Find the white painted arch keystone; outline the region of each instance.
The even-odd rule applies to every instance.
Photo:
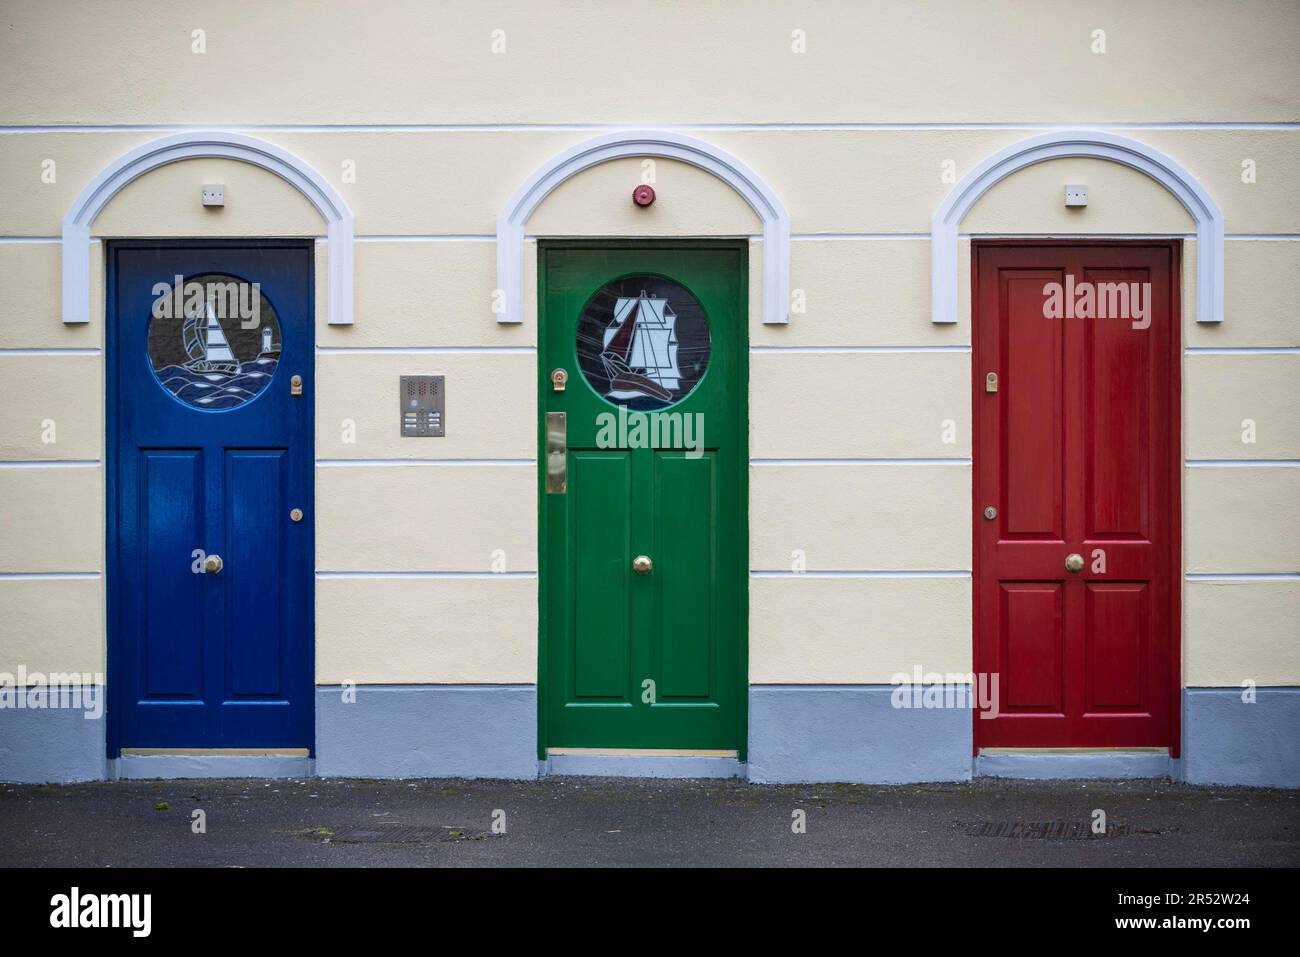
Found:
[[[353,323],[353,256],[354,222],[352,212],[335,189],[309,165],[278,146],[250,136],[218,130],[200,130],[179,133],[149,142],[127,153],[99,173],[77,196],[62,223],[62,310],[64,323],[87,323],[90,319],[90,249],[91,227],[97,216],[119,191],[140,176],[161,166],[189,159],[216,157],[246,162],[276,174],[299,190],[319,211],[327,226],[329,324],[344,325]]]
[[[763,322],[786,324],[789,305],[790,223],[785,207],[770,188],[744,164],[721,149],[699,139],[668,130],[628,130],[599,136],[570,147],[541,166],[515,191],[500,214],[497,225],[497,283],[500,299],[494,306],[499,323],[519,323],[522,319],[525,224],[534,211],[551,192],[573,175],[603,162],[626,157],[649,157],[673,159],[696,166],[726,182],[747,201],[761,220],[763,237]]]
[[[1197,272],[1196,317],[1198,322],[1217,323],[1224,317],[1224,225],[1221,211],[1205,189],[1185,169],[1158,150],[1130,138],[1093,130],[1060,130],[1023,140],[989,157],[957,183],[933,215],[931,230],[932,277],[932,321],[937,324],[957,322],[958,282],[958,226],[972,206],[990,188],[1009,175],[1028,166],[1058,158],[1089,157],[1113,161],[1142,172],[1161,184],[1181,202],[1197,224]]]

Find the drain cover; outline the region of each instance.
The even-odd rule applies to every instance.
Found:
[[[1124,824],[1108,826],[1105,834],[1092,834],[1090,822],[1080,821],[1049,820],[1045,821],[1013,821],[953,822],[957,827],[971,837],[993,837],[1021,839],[1068,840],[1083,840],[1104,837],[1111,838],[1135,835],[1160,835],[1178,828],[1147,828]]]
[[[459,828],[395,824],[364,825],[341,828],[329,838],[331,843],[357,844],[361,843],[412,844],[484,839],[486,833]]]

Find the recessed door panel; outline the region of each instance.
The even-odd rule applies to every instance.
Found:
[[[711,452],[694,459],[678,452],[663,452],[656,456],[655,525],[661,570],[657,600],[661,625],[657,630],[661,701],[707,700],[712,687],[712,663],[718,652],[713,596],[716,590],[716,535],[718,530],[714,475],[715,455]]]
[[[1059,583],[1027,583],[1003,583],[1001,591],[1000,621],[1002,638],[998,664],[1005,690],[1005,706],[1012,711],[1060,714],[1064,712],[1065,647],[1063,589]]]
[[[193,546],[203,538],[203,453],[199,450],[147,450],[139,451],[140,489],[144,585],[149,593],[168,596],[168,600],[150,603],[143,611],[144,629],[140,636],[144,672],[140,695],[144,700],[201,699],[203,692],[205,635],[209,624],[202,581],[193,572]]]
[[[283,567],[285,522],[290,507],[285,503],[287,449],[228,450],[225,483],[227,507],[225,566],[221,574],[225,576],[227,659],[230,667],[226,701],[273,698],[282,694],[287,685],[280,636],[284,628],[284,609],[280,589],[293,570]]]
[[[1001,445],[1003,531],[1010,537],[1058,539],[1063,537],[1064,454],[1063,439],[1064,391],[1063,357],[1064,335],[1060,324],[1042,320],[1043,284],[1061,279],[1058,271],[1016,270],[1002,275],[1002,307],[998,318],[1004,329],[998,388],[999,405],[1002,415],[1002,434],[1015,437],[1015,442]],[[1033,456],[1024,455],[1026,447],[1036,450]]]
[[[634,693],[629,681],[632,615],[628,575],[631,528],[629,490],[631,458],[627,451],[589,451],[573,453],[568,491],[571,507],[574,572],[572,651],[573,674],[571,700],[578,702],[594,700],[627,703]]]

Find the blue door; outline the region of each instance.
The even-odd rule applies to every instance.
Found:
[[[126,241],[109,244],[107,277],[109,672],[111,757],[122,748],[312,748],[313,620],[313,270],[310,244],[296,242]]]

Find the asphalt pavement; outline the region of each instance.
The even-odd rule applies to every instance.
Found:
[[[550,777],[538,781],[313,779],[120,781],[65,785],[0,785],[0,866],[88,867],[647,866],[950,866],[1143,867],[1300,866],[1300,791],[1194,787],[1162,781],[1015,781],[980,779],[973,783],[902,786],[814,785],[778,786],[719,781]]]

